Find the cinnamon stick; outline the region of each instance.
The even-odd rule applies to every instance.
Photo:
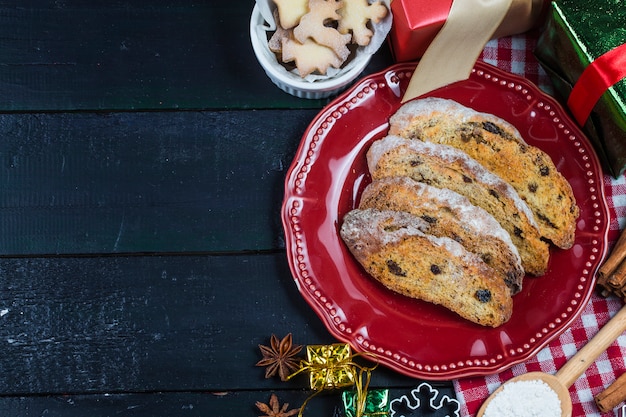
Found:
[[[609,286],[615,289],[619,289],[623,287],[626,282],[626,260],[622,260],[622,261],[608,277],[606,281]]]
[[[596,396],[594,399],[599,410],[604,413],[614,409],[618,405],[626,399],[626,373],[624,373],[607,388]]]
[[[626,303],[626,288],[624,287],[623,287],[618,290],[616,290],[612,293],[622,299],[623,302]]]
[[[601,266],[598,271],[598,278],[600,282],[605,282],[608,278],[622,262],[626,256],[626,229],[623,229],[619,237],[610,254]]]

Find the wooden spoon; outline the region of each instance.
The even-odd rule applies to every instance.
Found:
[[[557,394],[561,402],[562,417],[571,417],[572,413],[572,404],[568,389],[585,371],[610,344],[626,330],[626,306],[624,306],[618,312],[610,321],[606,323],[600,331],[578,352],[554,375],[541,372],[533,372],[521,375],[511,379],[494,391],[483,404],[477,413],[477,417],[483,417],[488,404],[504,387],[504,385],[523,380],[540,380],[548,384]],[[524,402],[524,398],[519,398],[519,403],[523,406]]]

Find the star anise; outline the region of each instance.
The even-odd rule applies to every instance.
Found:
[[[270,378],[278,373],[282,381],[286,381],[289,375],[298,369],[299,360],[296,356],[302,349],[302,345],[293,345],[291,332],[283,338],[280,342],[276,336],[272,334],[270,342],[270,346],[259,345],[263,358],[255,366],[266,366],[265,378]]]
[[[258,407],[261,412],[265,413],[265,415],[259,417],[290,417],[294,415],[299,412],[299,408],[287,411],[289,404],[285,402],[282,407],[279,404],[277,396],[273,393],[270,398],[269,404],[265,404],[260,402],[256,402],[256,406]]]

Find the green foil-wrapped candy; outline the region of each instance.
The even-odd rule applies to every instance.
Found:
[[[341,394],[345,412],[345,417],[384,417],[389,415],[390,408],[389,399],[389,393],[387,389],[372,389],[363,394],[365,395],[363,406],[359,397],[360,392],[351,390],[345,391]],[[363,410],[359,410],[359,406],[363,408]]]
[[[615,51],[626,43],[626,3],[622,0],[556,0],[551,3],[551,10],[546,25],[538,43],[535,54],[553,82],[557,96],[566,104],[571,92],[586,68],[599,62],[599,58],[611,51]],[[588,117],[582,123],[584,129],[609,173],[616,177],[620,175],[626,167],[626,79],[622,78],[603,92]],[[570,102],[570,110],[576,110]]]

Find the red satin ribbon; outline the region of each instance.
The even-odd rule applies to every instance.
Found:
[[[580,126],[584,125],[595,105],[605,91],[614,84],[626,77],[626,44],[622,44],[594,60],[583,72],[573,88],[568,99],[567,104],[573,115]]]

